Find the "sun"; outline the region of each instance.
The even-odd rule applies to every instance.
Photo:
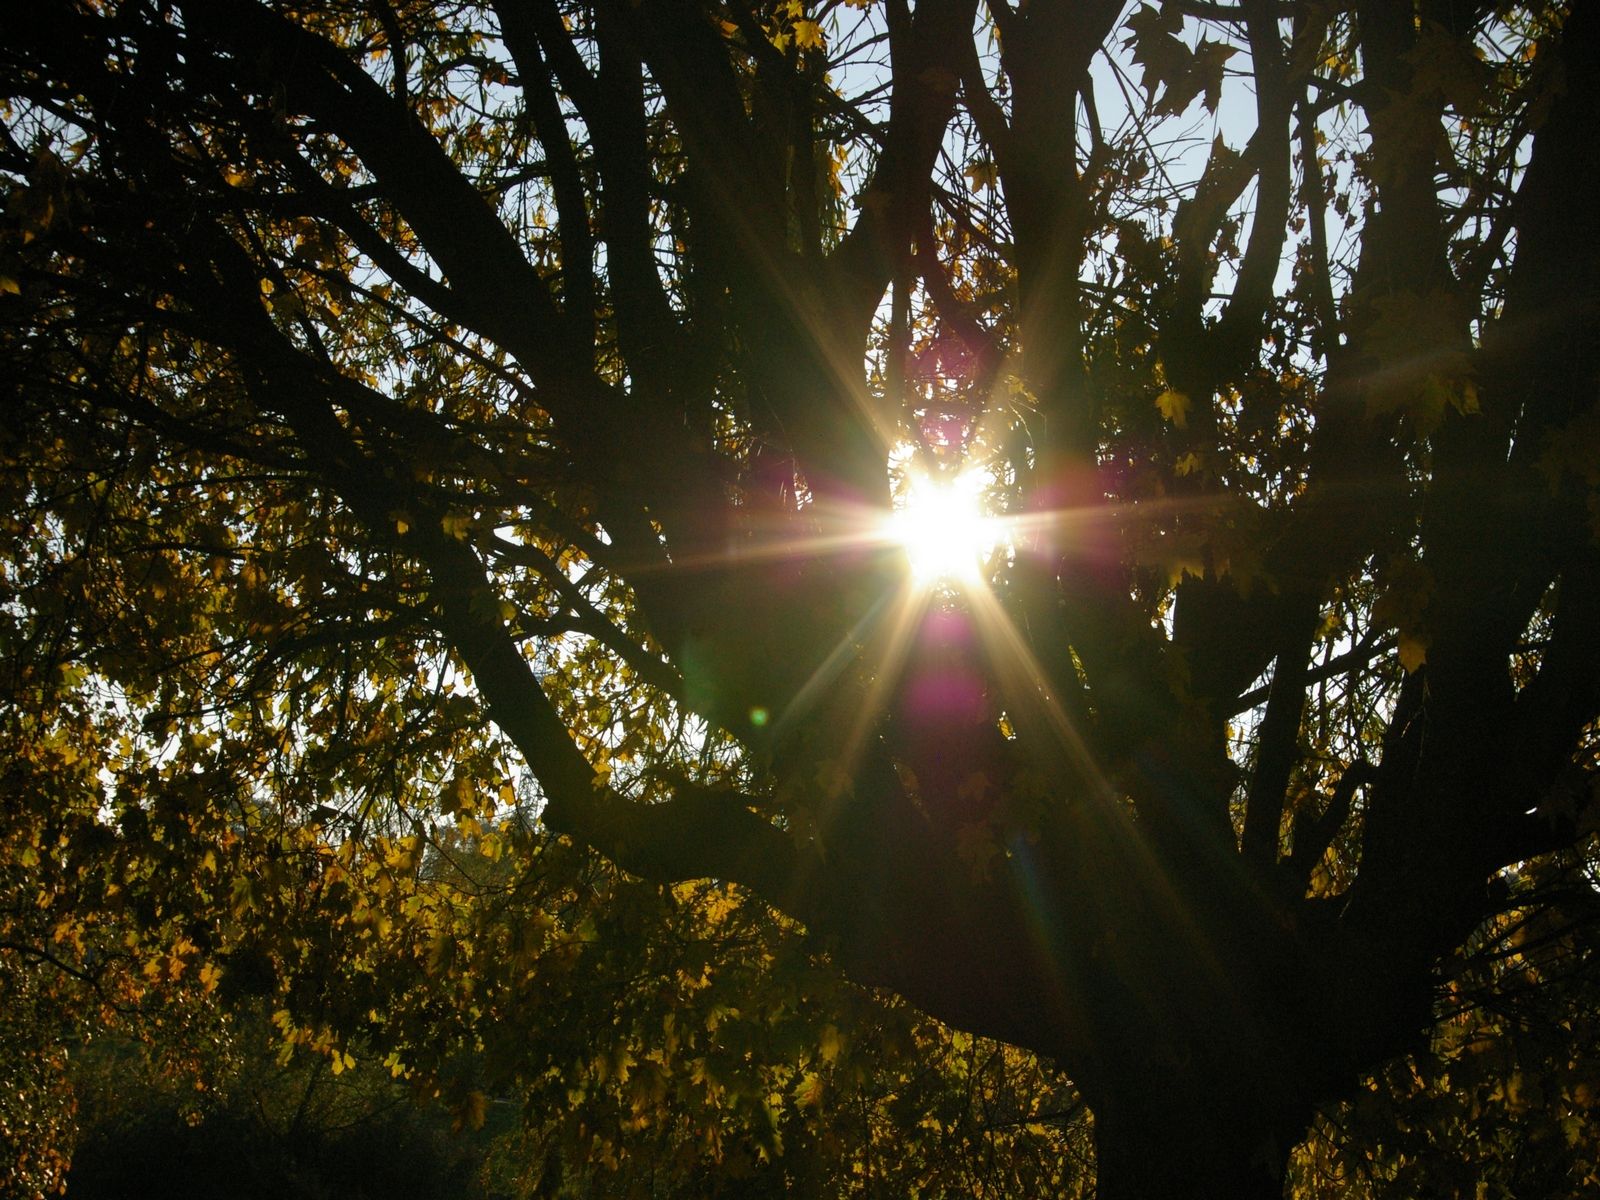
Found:
[[[1006,537],[1001,521],[984,514],[982,499],[985,477],[981,471],[967,471],[943,481],[916,474],[908,478],[899,498],[900,504],[887,520],[887,538],[905,552],[915,581],[927,585],[940,583],[973,584],[981,579],[984,563]]]

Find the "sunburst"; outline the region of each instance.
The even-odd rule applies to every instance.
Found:
[[[915,582],[928,587],[940,585],[972,586],[982,581],[985,565],[1009,538],[1005,520],[986,514],[983,501],[987,478],[982,470],[970,469],[946,479],[919,474],[909,474],[897,498],[897,506],[885,522],[886,539],[904,550]]]

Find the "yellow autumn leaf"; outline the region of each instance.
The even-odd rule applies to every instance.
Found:
[[[837,1027],[831,1023],[823,1028],[819,1041],[819,1050],[822,1060],[826,1063],[832,1063],[837,1059],[843,1047],[843,1039]]]
[[[476,805],[477,791],[472,779],[462,774],[456,774],[446,784],[441,791],[439,798],[439,809],[444,815],[451,816],[461,813],[470,813]]]
[[[1399,659],[1404,670],[1409,674],[1421,667],[1426,661],[1427,644],[1425,640],[1413,634],[1402,633],[1398,638],[1397,649]]]
[[[793,31],[793,38],[794,44],[802,49],[822,49],[825,45],[825,39],[821,24],[808,19],[801,19],[794,22]]]
[[[806,1072],[803,1077],[795,1092],[796,1102],[802,1107],[813,1107],[820,1104],[825,1089],[823,1081],[820,1076],[813,1072]]]
[[[977,159],[963,170],[973,191],[984,189],[994,189],[998,182],[998,169],[993,161],[985,159]]]
[[[1171,421],[1179,429],[1186,428],[1187,415],[1191,405],[1190,398],[1183,392],[1169,388],[1161,393],[1156,400],[1157,407],[1165,418]]]

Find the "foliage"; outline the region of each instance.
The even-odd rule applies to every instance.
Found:
[[[50,974],[11,960],[0,988],[0,1039],[7,1051],[0,1061],[0,1189],[11,1195],[40,1195],[56,1186],[65,1171],[70,1151],[74,1100],[67,1077],[63,1038],[71,1033],[71,1022],[64,1020],[49,996]]]
[[[144,1042],[104,1033],[75,1052],[72,1073],[81,1128],[68,1181],[67,1194],[87,1199],[137,1195],[269,1197],[310,1200],[336,1196],[463,1197],[473,1200],[491,1195],[484,1163],[491,1143],[486,1130],[469,1139],[452,1133],[445,1112],[411,1105],[406,1087],[376,1065],[332,1076],[325,1059],[279,1064],[269,1052],[270,1034],[262,1012],[248,1008],[211,1020],[206,1044],[176,1055],[170,1038]]]
[[[1600,1183],[1600,1132],[1595,1125],[1596,1054],[1593,863],[1574,877],[1543,863],[1516,880],[1517,906],[1488,924],[1451,966],[1431,1044],[1380,1071],[1326,1118],[1298,1152],[1293,1167],[1297,1194],[1315,1197],[1402,1197],[1426,1191],[1443,1196],[1583,1196]]]
[[[470,1131],[515,1097],[527,1189],[582,1194],[1079,1194],[1092,1136],[1099,1196],[1281,1195],[1284,1169],[1306,1195],[1488,1187],[1580,1190],[1596,1163],[1589,1122],[1600,613],[1596,431],[1600,57],[1593,9],[1552,4],[1092,3],[311,0],[57,0],[1,49],[0,664],[4,671],[0,934],[7,997],[5,1131],[20,1188],[53,1187],[70,1139],[63,1047],[104,1022],[169,1048],[201,1046],[223,1013],[266,1013],[284,1065],[332,1080],[383,1070]],[[982,491],[992,536],[959,580],[911,571],[890,510],[960,486]]]

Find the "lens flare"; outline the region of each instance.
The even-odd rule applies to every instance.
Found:
[[[914,579],[928,586],[940,582],[972,584],[981,580],[985,561],[1006,537],[1001,522],[984,514],[982,506],[983,474],[972,470],[945,481],[918,476],[908,480],[901,497],[902,503],[888,519],[887,536],[905,551]]]

